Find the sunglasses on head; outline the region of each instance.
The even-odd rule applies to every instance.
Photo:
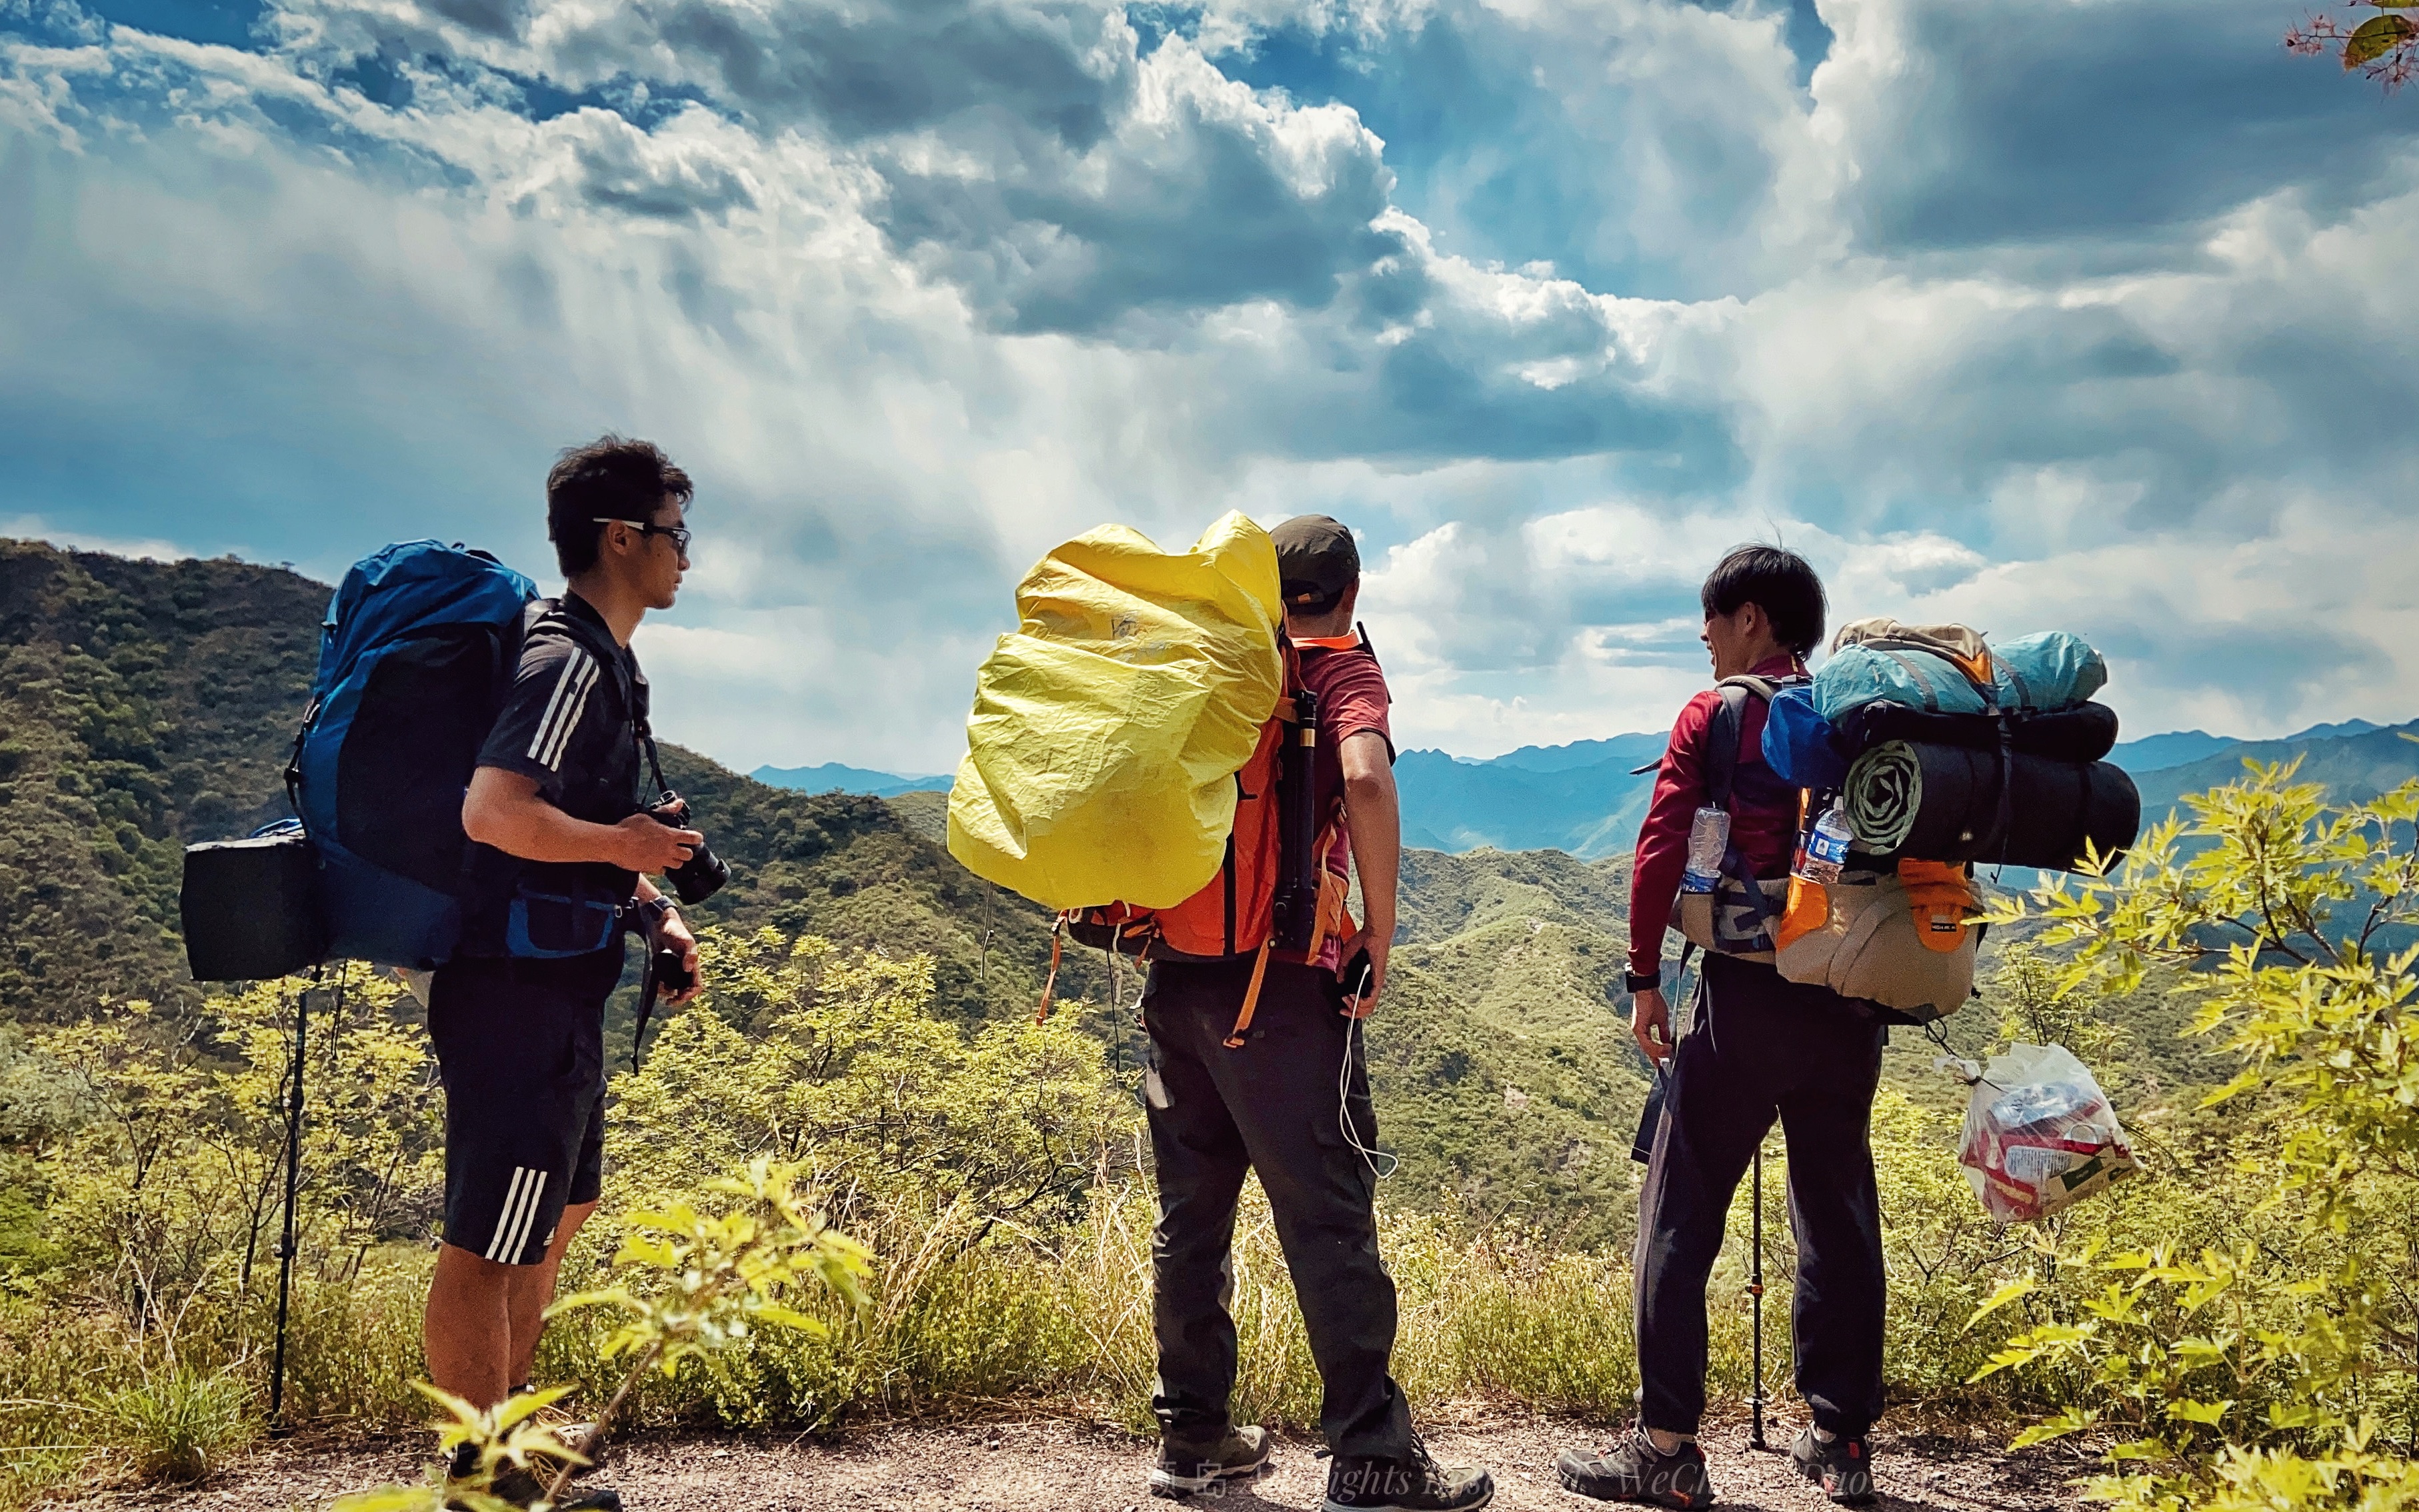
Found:
[[[691,532],[686,526],[665,526],[646,521],[625,519],[614,517],[593,517],[591,521],[596,523],[621,523],[638,531],[644,536],[665,535],[671,539],[678,552],[686,554],[691,539]]]

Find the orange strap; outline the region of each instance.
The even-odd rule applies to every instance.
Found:
[[[1053,999],[1055,979],[1061,963],[1066,924],[1066,918],[1062,913],[1054,925],[1050,968],[1035,1016],[1036,1026],[1041,1025],[1045,1020]]]
[[[1344,650],[1359,649],[1364,642],[1357,632],[1348,635],[1329,637],[1313,637],[1296,636],[1290,637],[1294,645],[1301,648]]]
[[[1240,1011],[1229,1035],[1223,1042],[1225,1048],[1232,1049],[1243,1047],[1245,1036],[1253,1021],[1271,950],[1271,942],[1264,940],[1258,949],[1253,973]]]

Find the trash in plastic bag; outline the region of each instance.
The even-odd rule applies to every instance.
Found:
[[[2090,1072],[2063,1046],[2017,1043],[1979,1070],[1969,1061],[1954,1062],[1971,1086],[1959,1158],[1987,1213],[2001,1223],[2042,1219],[2100,1192],[2139,1168],[2108,1098]]]

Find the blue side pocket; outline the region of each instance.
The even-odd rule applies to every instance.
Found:
[[[562,959],[593,953],[611,944],[620,923],[620,902],[584,893],[567,895],[524,888],[511,900],[506,929],[506,949],[511,956],[531,959]]]

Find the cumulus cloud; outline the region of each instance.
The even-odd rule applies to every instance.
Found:
[[[2258,20],[2134,0],[1821,0],[1821,28],[1779,7],[1652,0],[1226,0],[1179,12],[1075,0],[272,0],[246,46],[107,25],[62,0],[0,0],[0,285],[40,295],[0,301],[0,447],[16,510],[53,533],[297,560],[321,573],[404,534],[475,538],[543,566],[536,485],[554,448],[613,428],[660,440],[701,479],[697,568],[678,612],[645,632],[668,732],[732,761],[948,767],[977,663],[1025,564],[1054,541],[1111,517],[1179,544],[1223,509],[1334,513],[1364,529],[1371,624],[1397,682],[1400,733],[1470,753],[1656,726],[1703,677],[1695,585],[1727,545],[1783,538],[1826,572],[1840,615],[1893,612],[2097,636],[2130,729],[2193,723],[2262,734],[2322,717],[2413,713],[2412,376],[2397,332],[2409,246],[2419,240],[2419,162],[2407,113],[2277,53]],[[2122,54],[2159,37],[2152,72]]]

